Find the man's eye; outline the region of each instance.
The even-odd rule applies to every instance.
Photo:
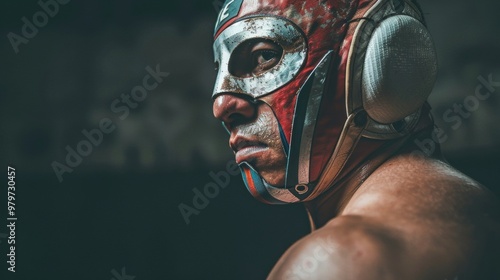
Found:
[[[262,50],[264,51],[259,51],[254,54],[255,60],[254,60],[257,65],[263,64],[266,63],[271,62],[271,60],[276,59],[278,58],[278,54],[276,51],[268,50]]]
[[[260,50],[253,52],[252,56],[253,66],[252,72],[257,73],[263,72],[268,70],[272,68],[279,62],[280,56],[281,55],[279,52],[272,50]]]
[[[250,40],[239,45],[233,52],[229,62],[228,69],[231,74],[237,77],[250,77],[261,74],[275,67],[281,60],[283,53],[282,47],[276,43],[270,40],[265,40],[259,39],[257,40]]]

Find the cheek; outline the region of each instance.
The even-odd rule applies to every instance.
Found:
[[[274,114],[268,109],[261,112],[256,124],[261,128],[263,133],[261,133],[262,137],[262,140],[264,140],[270,148],[282,148],[281,140],[279,134],[278,123]]]
[[[270,107],[265,104],[263,104],[259,109],[258,117],[254,126],[258,131],[257,135],[259,135],[261,140],[267,144],[269,148],[265,154],[253,163],[255,168],[266,181],[272,185],[279,186],[284,186],[286,162],[286,157],[284,153],[278,126],[278,122],[275,115]]]
[[[288,143],[290,143],[291,133],[293,118],[295,107],[296,95],[295,93],[297,88],[299,88],[299,82],[295,81],[283,88],[274,93],[261,99],[263,100],[272,107],[276,118],[283,130]],[[276,122],[276,130],[278,126]],[[279,130],[278,135],[279,137]]]

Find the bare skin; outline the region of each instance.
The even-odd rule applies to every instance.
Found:
[[[499,261],[500,211],[497,199],[483,187],[438,159],[410,157],[407,153],[400,153],[384,162],[360,185],[355,177],[351,179],[356,187],[353,192],[343,191],[325,194],[314,201],[306,203],[313,231],[290,247],[276,264],[267,279],[439,279],[500,279],[500,265]],[[243,96],[228,93],[217,96],[213,106],[214,116],[224,122],[230,133],[230,146],[234,150],[237,161],[249,161],[266,181],[278,186],[284,184],[285,156],[280,145],[276,121],[270,108],[264,102],[256,103]],[[239,50],[235,55],[234,73],[243,77],[259,74],[272,68],[279,61],[280,51],[278,46],[268,41],[255,41]]]
[[[318,215],[331,215],[327,224],[298,241],[284,254],[275,266],[268,279],[483,279],[492,279],[494,272],[488,269],[498,269],[499,215],[500,211],[497,203],[490,193],[477,183],[441,161],[428,158],[420,160],[413,159],[407,155],[399,155],[387,161],[380,167],[362,184],[339,214],[325,212],[319,209]]]

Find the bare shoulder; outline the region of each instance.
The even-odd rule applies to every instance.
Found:
[[[500,233],[498,219],[498,206],[495,198],[482,186],[443,162],[433,159],[418,161],[410,158],[400,157],[389,161],[382,166],[365,181],[347,205],[341,215],[333,219],[326,225],[303,238],[290,247],[274,267],[268,279],[458,279],[493,279],[497,275],[498,237]]]
[[[477,222],[483,220],[498,219],[499,211],[498,199],[486,188],[444,162],[439,160],[427,158],[413,158],[408,155],[402,155],[389,160],[376,170],[360,187],[344,209],[343,214],[366,215],[389,217],[396,219],[407,220],[412,223],[428,221],[433,222],[440,221],[461,224],[472,219]]]
[[[489,190],[444,162],[436,159],[418,159],[407,156],[399,156],[388,161],[373,173],[362,185],[344,209],[342,215],[357,215],[381,221],[382,225],[398,232],[406,247],[411,249],[411,254],[407,256],[428,269],[442,268],[446,271],[465,275],[471,277],[479,273],[487,275],[493,273],[488,270],[499,266],[495,262],[499,253],[500,221],[500,210],[498,200]],[[428,259],[435,259],[431,263]]]
[[[359,279],[368,280],[391,279],[403,279],[410,280],[433,279],[439,280],[454,279],[458,276],[460,272],[455,272],[450,262],[442,262],[443,255],[427,251],[424,257],[415,253],[415,249],[409,243],[405,232],[392,227],[383,220],[366,216],[343,215],[333,219],[324,227],[315,231],[297,242],[285,252],[272,271],[268,279],[294,279]],[[462,277],[458,279],[470,279]]]
[[[313,232],[297,242],[287,250],[275,266],[268,279],[395,279],[420,279],[409,277],[403,268],[405,260],[400,257],[404,250],[404,243],[393,231],[380,226],[376,220],[359,216],[341,216],[334,219],[326,226]]]

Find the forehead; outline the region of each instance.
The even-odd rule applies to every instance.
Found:
[[[304,5],[306,1],[291,1],[257,0],[226,0],[222,6],[217,19],[214,32],[215,37],[228,26],[240,18],[252,15],[272,15],[285,17],[286,19],[300,18],[295,2],[300,2]],[[286,12],[282,10],[286,8]]]
[[[345,19],[347,15],[356,1],[350,0],[226,0],[222,6],[216,24],[214,35],[215,38],[227,27],[240,18],[255,15],[265,15],[282,17],[287,19],[296,24],[307,36],[319,28],[321,29],[330,28],[340,19]]]
[[[303,36],[299,29],[295,25],[288,21],[281,18],[262,16],[257,16],[255,17],[248,17],[236,22],[222,32],[214,42],[214,51],[220,50],[220,46],[224,46],[232,51],[236,46],[249,39],[259,38],[264,39],[269,39],[278,43],[286,50],[292,50],[304,44]]]

